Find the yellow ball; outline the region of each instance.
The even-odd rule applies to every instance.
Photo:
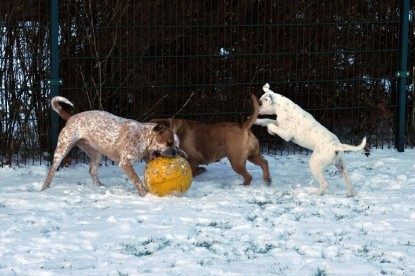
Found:
[[[173,158],[163,157],[158,157],[147,164],[144,175],[144,181],[149,192],[158,196],[175,195],[179,195],[187,191],[190,187],[192,179],[192,173],[189,163],[183,158],[179,156]]]

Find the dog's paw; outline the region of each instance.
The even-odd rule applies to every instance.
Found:
[[[263,124],[264,119],[256,119],[254,122],[255,125],[265,126]]]
[[[187,160],[188,160],[188,156],[186,152],[180,149],[176,149],[178,150],[178,155]]]
[[[271,124],[276,125],[277,125],[277,121],[272,119],[267,118],[264,118],[260,119],[256,119],[254,123],[254,124],[263,126],[267,126]]]
[[[275,136],[277,134],[269,128],[269,124],[267,127],[267,132],[271,135]]]
[[[196,176],[201,174],[205,172],[207,170],[203,167],[198,167],[194,170],[193,175],[194,176]]]
[[[352,197],[356,196],[356,192],[352,190],[350,191],[348,191],[346,195],[348,197]]]
[[[145,189],[141,189],[139,190],[139,194],[142,198],[143,197],[149,192]]]

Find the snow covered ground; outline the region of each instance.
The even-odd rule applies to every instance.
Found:
[[[87,165],[75,165],[57,172],[49,190],[39,192],[48,170],[47,166],[31,166],[15,168],[0,168],[0,275],[135,275],[147,273],[157,275],[415,275],[415,150],[408,149],[403,153],[389,150],[374,150],[368,159],[362,152],[346,154],[345,158],[357,196],[347,199],[342,177],[333,166],[328,167],[326,175],[331,185],[324,196],[310,194],[318,187],[308,168],[309,155],[265,156],[270,164],[273,183],[270,187],[262,182],[260,169],[250,163],[247,168],[255,177],[250,187],[241,186],[242,178],[235,174],[226,160],[207,166],[207,173],[195,178],[189,191],[184,196],[160,198],[150,195],[140,198],[133,185],[117,166],[102,166],[98,172],[106,188],[95,187],[89,177]],[[137,162],[135,168],[142,179],[144,163]]]

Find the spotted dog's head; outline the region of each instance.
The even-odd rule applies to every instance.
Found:
[[[188,158],[187,154],[179,148],[179,141],[178,136],[174,134],[172,130],[164,125],[159,123],[160,124],[156,124],[152,130],[154,132],[154,136],[148,148],[150,155],[150,159],[153,159],[159,156],[170,157],[174,157],[177,155],[179,155],[186,159]]]
[[[259,114],[262,115],[271,115],[275,114],[276,97],[276,93],[269,89],[271,88],[267,82],[263,87],[264,93],[261,97],[258,102],[259,104]]]

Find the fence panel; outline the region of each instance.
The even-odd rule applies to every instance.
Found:
[[[48,26],[49,22],[48,5],[47,1],[33,0],[1,0],[0,5],[0,166],[11,164],[13,158],[16,164],[37,163],[45,162],[42,156],[42,149],[47,149],[49,142],[49,117],[50,111],[49,92],[46,86],[46,80],[49,75],[49,54],[49,43],[50,35]]]

